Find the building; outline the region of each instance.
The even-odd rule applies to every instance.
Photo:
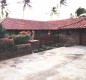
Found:
[[[38,39],[41,41],[39,42],[45,43],[49,43],[58,42],[59,40],[60,34],[63,35],[67,36],[65,37],[67,38],[71,37],[72,38],[76,41],[76,44],[81,45],[86,45],[86,17],[82,17],[80,18],[73,18],[61,20],[45,21],[41,21],[25,20],[21,19],[7,18],[2,21],[3,27],[6,29],[7,33],[12,34],[17,34],[21,31],[30,31],[35,33],[34,37],[36,38],[34,39]]]

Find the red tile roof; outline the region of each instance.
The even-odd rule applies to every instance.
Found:
[[[73,18],[67,19],[56,21],[50,21],[49,23],[53,25],[57,25],[58,27],[58,29],[71,29],[82,28],[86,28],[86,17],[82,18]]]
[[[71,29],[82,28],[86,28],[86,18],[74,18],[61,20],[49,21],[38,21],[28,20],[18,19],[10,18],[6,18],[6,19],[2,21],[2,23],[5,29],[8,30],[51,30],[66,29]]]
[[[65,26],[63,26],[59,29],[78,29],[82,28],[80,29],[86,28],[86,18],[82,18],[78,20],[78,21]]]

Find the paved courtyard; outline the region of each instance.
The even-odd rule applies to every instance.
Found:
[[[33,54],[20,57],[15,58],[2,61],[0,61],[0,80],[86,80],[86,46],[74,46],[72,47],[62,47],[53,49],[38,53],[33,53]]]

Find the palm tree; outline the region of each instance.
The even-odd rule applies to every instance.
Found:
[[[3,27],[2,23],[0,23],[0,38],[3,38],[5,33],[5,29]]]
[[[23,9],[24,11],[26,7],[26,6],[31,7],[30,3],[29,5],[30,1],[31,0],[24,0],[23,4],[24,2]]]
[[[7,1],[5,0],[1,0],[0,2],[1,6],[0,4],[1,10],[1,16],[3,17],[5,14],[5,17],[8,17],[9,13],[8,11],[10,10],[6,9],[7,5]]]
[[[61,6],[61,5],[65,5],[66,7],[66,0],[60,0],[60,8]]]
[[[79,7],[76,11],[75,13],[78,18],[81,14],[86,13],[86,9]]]
[[[17,2],[19,3],[23,3],[23,18],[24,16],[24,12],[27,5],[30,9],[31,7],[30,3],[29,5],[30,1],[31,0],[24,0],[21,2]]]
[[[54,7],[52,7],[50,16],[52,17],[54,13],[56,16],[58,14],[59,17],[61,6],[64,5],[66,6],[66,0],[60,0],[60,3],[58,4]]]
[[[6,13],[5,17],[8,17],[9,15],[10,14],[6,11],[4,12]]]
[[[4,12],[3,11],[5,8],[6,5],[7,7],[6,0],[2,0],[0,1],[1,5],[1,13],[3,18]]]
[[[71,12],[70,14],[70,18],[74,18],[74,16]]]
[[[57,12],[58,6],[56,7],[52,7],[50,17],[51,15],[51,19],[54,14],[57,15],[58,13]]]
[[[60,0],[60,4],[59,8],[60,6],[59,11],[59,15],[60,13],[60,12],[62,5],[66,6],[66,1],[68,0]]]

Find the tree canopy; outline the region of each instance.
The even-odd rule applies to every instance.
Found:
[[[76,11],[75,13],[78,18],[81,14],[86,13],[86,9],[84,8],[79,7]]]
[[[2,18],[4,14],[5,16],[8,17],[9,13],[4,9],[8,6],[7,1],[8,0],[0,0],[0,2],[1,12]],[[27,6],[31,7],[30,3],[29,5],[30,1],[31,0],[21,0],[23,4],[23,12],[25,10],[26,6]],[[19,3],[19,2],[18,1],[18,3]],[[4,13],[4,12],[5,12],[6,13]]]
[[[4,13],[3,11],[7,5],[7,1],[6,0],[2,0],[0,1],[1,5],[1,12],[2,15],[3,17]],[[8,13],[5,11],[7,13],[6,15],[6,17]]]
[[[68,0],[60,0],[59,4],[55,5],[57,6],[52,7],[50,16],[54,16],[52,15],[54,14],[59,16],[61,7],[63,6],[61,5],[65,5],[66,7],[66,1]]]

